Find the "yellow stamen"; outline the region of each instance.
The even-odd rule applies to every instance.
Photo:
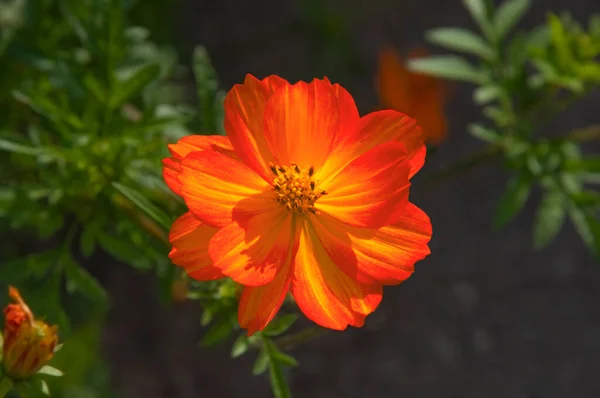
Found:
[[[314,204],[318,198],[319,198],[327,193],[323,190],[316,192],[317,182],[313,179],[314,173],[314,166],[305,171],[299,165],[292,163],[291,167],[269,164],[270,168],[276,176],[273,181],[273,186],[276,194],[275,200],[284,206],[289,210],[299,213],[304,213],[308,212],[317,214]]]

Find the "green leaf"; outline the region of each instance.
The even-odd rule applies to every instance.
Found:
[[[581,172],[600,173],[600,156],[590,156],[585,158],[577,159],[569,159],[564,163],[563,170],[573,172]]]
[[[501,88],[495,85],[485,85],[479,87],[474,91],[473,98],[474,102],[478,105],[483,105],[487,104],[501,96],[502,92]]]
[[[108,298],[107,292],[91,274],[84,268],[75,262],[68,256],[65,265],[65,275],[67,279],[67,288],[70,290],[76,290],[94,301],[102,303],[106,302]]]
[[[486,4],[484,0],[462,0],[463,4],[479,27],[484,34],[490,41],[494,39],[495,35],[493,26],[488,16],[488,9]]]
[[[110,235],[103,231],[98,231],[96,235],[98,244],[107,252],[117,259],[126,263],[133,263],[138,258],[141,262],[143,257],[141,253],[133,248],[130,243],[125,242]]]
[[[486,76],[482,71],[476,68],[464,59],[457,56],[445,55],[418,58],[407,60],[407,67],[412,71],[435,76],[452,80],[456,80],[482,84],[486,82]]]
[[[286,365],[284,366],[294,367],[298,366],[298,361],[293,357],[292,356],[282,352],[278,350],[277,349],[274,353],[274,358],[281,364]]]
[[[594,209],[596,208],[600,208],[600,193],[593,191],[580,191],[582,192],[577,192],[570,195],[573,202],[579,207],[583,209],[590,208]]]
[[[563,71],[568,70],[573,63],[573,55],[569,43],[567,32],[560,18],[553,14],[549,14],[548,21],[550,28],[551,40],[559,60],[557,60]]]
[[[478,124],[469,124],[467,127],[467,131],[473,136],[479,139],[487,142],[494,143],[498,142],[502,137],[495,131],[491,129]]]
[[[44,380],[40,380],[40,390],[43,394],[47,396],[51,396],[49,387],[46,381]]]
[[[0,150],[4,150],[12,152],[17,153],[28,155],[32,155],[34,156],[40,154],[42,150],[39,148],[32,147],[16,143],[8,140],[0,139]]]
[[[80,238],[80,249],[82,254],[86,257],[90,257],[93,253],[96,243],[96,238],[97,226],[93,223],[87,223],[83,228]]]
[[[41,368],[37,373],[38,374],[51,376],[56,377],[61,377],[65,374],[62,371],[51,366],[46,365]]]
[[[595,258],[600,262],[600,221],[594,218],[591,214],[576,206],[574,205],[569,207],[569,214],[575,228],[587,247]]]
[[[536,213],[533,228],[533,243],[535,249],[540,249],[546,246],[556,238],[562,227],[565,221],[567,212],[565,199],[563,194],[559,191],[555,190],[547,191],[543,197],[539,207]]]
[[[235,341],[232,346],[231,355],[232,359],[240,356],[247,352],[249,348],[249,344],[248,337],[244,335],[240,335]]]
[[[269,358],[267,354],[264,349],[262,350],[261,350],[253,366],[252,371],[253,375],[257,376],[265,372],[267,369],[269,365]]]
[[[208,53],[204,47],[199,46],[195,48],[193,55],[193,70],[196,82],[197,93],[199,105],[199,115],[200,121],[199,131],[205,133],[213,133],[219,129],[218,121],[217,106],[220,106],[219,102],[220,98],[218,97],[219,89],[218,81],[216,73],[211,63]]]
[[[225,318],[219,320],[212,325],[208,331],[203,337],[200,341],[200,346],[208,346],[213,345],[219,343],[223,341],[229,337],[233,331],[233,324],[230,318]]]
[[[160,66],[154,63],[150,63],[139,68],[127,81],[119,83],[117,88],[115,88],[109,102],[110,109],[115,109],[122,105],[127,101],[139,95],[147,85],[158,77],[160,73]]]
[[[478,55],[486,59],[490,60],[494,58],[495,54],[491,46],[478,35],[470,31],[465,29],[450,27],[446,28],[440,27],[428,31],[425,36],[428,41],[432,43],[448,49]]]
[[[169,230],[172,224],[172,220],[168,215],[153,204],[140,193],[132,188],[123,185],[117,182],[113,182],[112,185],[122,194],[136,205],[160,225],[167,230]]]
[[[505,191],[500,200],[494,216],[493,225],[495,229],[503,228],[505,226],[515,217],[524,206],[529,196],[532,186],[532,181],[530,176],[521,174],[510,180]]]
[[[531,0],[506,0],[498,7],[494,15],[493,21],[494,29],[498,39],[500,39],[507,35],[511,29],[515,26],[530,7],[531,5]]]
[[[286,332],[294,323],[298,319],[298,315],[294,314],[285,314],[287,315],[280,316],[271,321],[267,327],[265,328],[264,333],[268,336],[272,337],[280,335]]]
[[[269,366],[269,377],[272,390],[275,398],[291,398],[291,392],[288,385],[277,357],[278,350],[272,342],[268,338],[263,335],[263,348],[269,358],[268,364]]]

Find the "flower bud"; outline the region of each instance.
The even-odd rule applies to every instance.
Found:
[[[20,295],[17,289],[11,286],[9,290],[9,296],[14,302],[4,309],[5,320],[3,337],[4,337],[2,364],[6,375],[14,380],[27,379],[36,373],[52,359],[55,347],[58,341],[57,327],[48,325],[42,321],[35,319],[31,311]]]

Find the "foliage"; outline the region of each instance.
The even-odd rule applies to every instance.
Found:
[[[549,134],[550,122],[569,106],[600,85],[600,15],[591,15],[586,29],[567,14],[548,14],[547,23],[528,32],[511,32],[523,15],[531,6],[531,0],[506,0],[497,9],[489,2],[482,0],[463,0],[464,5],[480,29],[480,34],[462,28],[450,27],[435,28],[426,33],[426,38],[432,43],[448,49],[474,56],[474,61],[458,55],[441,55],[409,61],[409,67],[415,71],[474,84],[473,100],[482,110],[488,122],[484,124],[474,123],[468,126],[469,132],[477,138],[488,143],[495,154],[503,155],[505,165],[512,175],[498,206],[493,222],[494,227],[499,228],[508,224],[526,204],[533,188],[542,188],[542,197],[535,218],[533,229],[533,246],[542,249],[556,238],[566,220],[570,219],[591,253],[600,260],[600,197],[592,187],[598,184],[599,163],[597,155],[587,156],[581,146],[581,142],[600,138],[600,126],[591,126],[556,137]]]
[[[173,9],[170,1],[110,0],[16,0],[0,2],[0,161],[0,232],[18,244],[1,249],[0,289],[10,282],[31,293],[31,307],[58,325],[64,345],[51,364],[65,371],[64,377],[32,381],[31,396],[51,390],[58,398],[112,396],[106,364],[98,356],[98,345],[110,296],[89,266],[104,253],[141,272],[152,272],[158,277],[162,301],[187,300],[197,302],[202,309],[201,323],[206,329],[199,344],[205,346],[232,342],[231,356],[256,355],[252,372],[257,375],[268,373],[275,397],[291,397],[284,372],[298,363],[286,350],[323,332],[318,328],[292,333],[297,319],[291,300],[266,329],[250,337],[240,332],[237,320],[238,286],[229,279],[201,283],[190,280],[168,261],[168,230],[175,217],[184,212],[183,202],[165,187],[161,174],[161,159],[168,156],[167,145],[190,133],[223,134],[223,91],[205,48],[195,49],[190,67],[181,65],[163,17]],[[513,30],[532,1],[506,0],[496,9],[486,0],[462,0],[481,32],[454,27],[436,28],[425,35],[430,42],[465,55],[437,55],[410,61],[410,68],[424,73],[474,84],[473,99],[488,120],[468,126],[469,132],[489,146],[467,166],[484,159],[501,157],[511,175],[492,223],[497,228],[506,226],[526,204],[535,189],[542,192],[533,227],[534,247],[542,248],[554,240],[569,218],[592,253],[600,258],[600,196],[596,190],[600,179],[600,156],[587,154],[581,143],[600,138],[600,126],[588,126],[557,137],[546,133],[556,115],[600,85],[600,16],[591,16],[585,28],[566,14],[548,16],[546,24],[527,32]],[[302,23],[309,27],[319,61],[334,70],[349,59],[348,75],[363,69],[344,23],[313,0],[302,3]],[[187,89],[193,78],[196,90]]]

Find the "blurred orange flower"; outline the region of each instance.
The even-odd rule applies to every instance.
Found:
[[[52,359],[58,339],[56,326],[50,326],[43,322],[35,319],[31,311],[20,295],[17,289],[11,286],[9,290],[9,296],[15,303],[7,306],[4,310],[5,320],[3,338],[3,356],[2,360],[4,371],[10,378],[17,380],[29,378],[37,372]]]
[[[428,255],[431,226],[428,215],[408,201],[410,179],[423,165],[426,153],[421,130],[412,118],[393,110],[375,112],[360,118],[352,96],[338,84],[331,84],[328,79],[291,84],[275,75],[259,80],[248,74],[243,85],[234,86],[225,99],[225,129],[228,136],[187,136],[169,147],[172,157],[164,160],[164,177],[171,189],[183,197],[190,211],[174,222],[170,234],[172,262],[183,267],[192,279],[205,280],[229,277],[243,286],[238,313],[239,324],[251,334],[264,328],[276,314],[289,291],[300,309],[309,318],[321,326],[341,330],[349,326],[362,326],[366,316],[375,310],[382,298],[382,286],[400,283],[412,274],[415,262]]]
[[[386,46],[380,50],[378,57],[378,70],[376,78],[376,86],[381,106],[407,113],[416,119],[417,123],[422,127],[426,141],[436,145],[440,144],[445,139],[447,132],[447,120],[444,112],[444,108],[447,97],[447,89],[441,80],[431,76],[410,72],[404,65],[405,60],[391,47]],[[408,59],[428,56],[428,52],[423,49],[417,49],[409,52]]]

